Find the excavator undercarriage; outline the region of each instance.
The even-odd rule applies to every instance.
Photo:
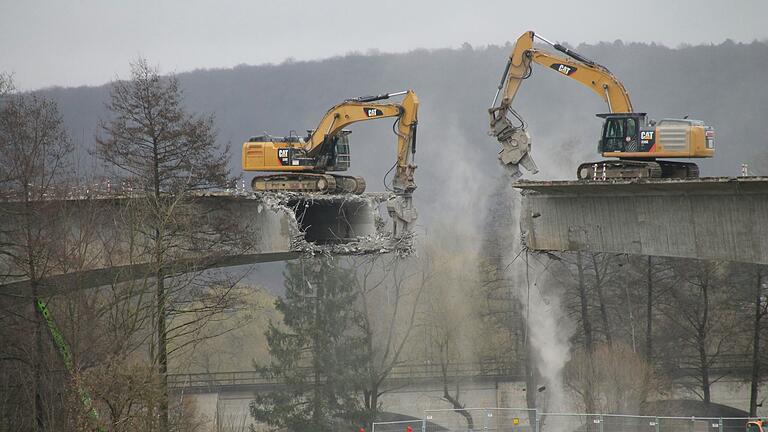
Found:
[[[690,178],[699,176],[699,170],[697,165],[692,163],[665,161],[657,161],[622,159],[616,160],[606,160],[584,163],[579,166],[577,172],[577,178],[580,180],[593,180],[597,181],[615,179],[650,178]]]
[[[259,192],[309,192],[330,194],[339,193],[360,195],[366,190],[366,183],[364,178],[359,176],[347,176],[323,173],[281,173],[254,177],[251,184],[253,190]]]

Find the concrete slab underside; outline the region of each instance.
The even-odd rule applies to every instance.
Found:
[[[518,182],[513,185],[523,191],[520,223],[525,245],[532,250],[547,251],[583,251],[678,257],[768,264],[768,177],[740,177],[729,178],[672,179],[601,182]]]

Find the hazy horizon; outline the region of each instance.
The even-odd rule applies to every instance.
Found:
[[[288,59],[299,61],[320,60],[357,52],[405,53],[417,49],[457,48],[466,42],[475,47],[505,44],[527,30],[534,30],[551,39],[572,44],[622,41],[660,44],[672,48],[682,45],[720,44],[726,40],[745,43],[768,40],[768,31],[761,18],[768,15],[768,3],[756,0],[733,3],[686,0],[673,3],[651,0],[641,8],[608,0],[595,0],[587,4],[558,0],[535,4],[517,4],[496,0],[475,4],[429,0],[412,3],[400,0],[377,4],[363,3],[354,4],[287,2],[276,4],[259,1],[228,0],[212,5],[202,1],[156,3],[145,0],[121,4],[106,4],[93,0],[83,0],[75,4],[33,0],[6,4],[0,19],[0,70],[13,73],[19,90],[31,90],[56,86],[69,87],[101,85],[128,74],[128,63],[138,57],[144,57],[167,73],[180,73],[201,69],[230,68],[239,65],[281,64]]]

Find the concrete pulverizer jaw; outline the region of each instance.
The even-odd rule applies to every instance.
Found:
[[[538,173],[538,168],[530,155],[531,139],[527,131],[522,127],[513,125],[511,121],[506,117],[503,110],[491,110],[491,128],[489,135],[494,136],[502,146],[498,158],[502,164],[508,171],[512,179],[517,179],[523,174],[518,167],[521,165],[532,174]]]
[[[417,187],[414,180],[414,173],[417,167],[415,164],[410,163],[404,166],[398,166],[392,184],[395,196],[391,198],[387,201],[387,207],[389,215],[393,222],[393,230],[392,235],[395,239],[405,237],[411,233],[418,214],[413,204],[413,192]]]

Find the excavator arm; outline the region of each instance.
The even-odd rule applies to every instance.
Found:
[[[574,80],[591,89],[607,103],[610,113],[632,112],[632,104],[628,93],[621,82],[605,67],[559,44],[553,43],[529,30],[518,38],[508,60],[490,110],[490,129],[489,134],[497,138],[503,147],[500,153],[499,158],[515,179],[521,175],[518,164],[535,174],[538,170],[529,153],[531,142],[524,121],[511,107],[513,101],[523,80],[530,76],[532,62],[552,69]],[[564,57],[532,47],[535,37],[570,57]],[[517,123],[509,117],[510,113]]]
[[[332,139],[346,127],[357,122],[392,117],[398,117],[394,130],[397,136],[397,159],[395,176],[393,180],[393,188],[396,193],[410,193],[417,188],[412,177],[416,166],[411,163],[416,150],[417,113],[419,102],[415,93],[411,90],[398,92],[374,96],[360,97],[348,100],[331,108],[324,116],[309,137],[306,146],[309,155],[318,157],[318,165],[322,166],[325,161],[322,155],[327,155],[333,143]],[[399,95],[406,95],[400,103],[377,103],[377,101],[385,100]]]
[[[412,200],[412,194],[416,187],[414,180],[414,172],[417,167],[412,161],[416,151],[417,115],[419,103],[417,96],[412,90],[382,95],[362,97],[349,100],[331,109],[322,120],[310,138],[310,145],[329,145],[329,137],[342,130],[345,126],[355,122],[387,117],[398,117],[394,130],[397,136],[397,159],[392,186],[396,196],[387,203],[388,212],[393,221],[393,235],[397,237],[409,233],[418,216]],[[375,102],[404,94],[404,99],[398,104],[381,104]],[[324,135],[321,142],[320,134]]]
[[[348,100],[330,109],[310,136],[308,142],[310,155],[320,155],[319,163],[323,164],[322,155],[329,154],[329,146],[333,145],[331,138],[342,131],[346,126],[356,122],[389,117],[397,117],[397,122],[393,129],[397,137],[397,158],[392,186],[396,196],[387,203],[388,212],[393,220],[393,235],[397,237],[410,232],[418,216],[412,201],[412,194],[415,189],[414,172],[417,166],[412,162],[416,149],[418,98],[412,90],[374,96],[360,97]],[[399,104],[384,104],[376,102],[400,95],[406,95]]]

